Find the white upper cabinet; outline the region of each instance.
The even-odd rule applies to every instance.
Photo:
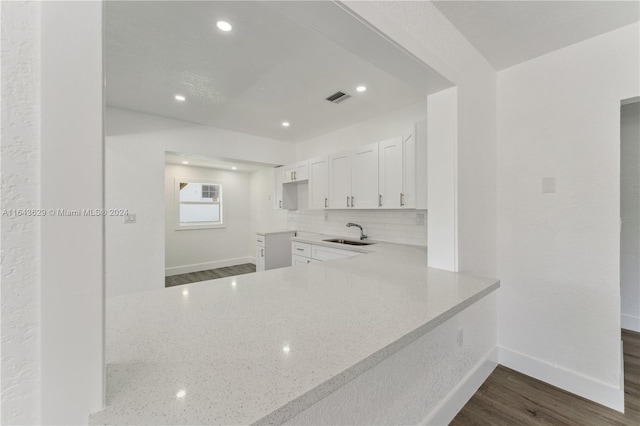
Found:
[[[417,208],[417,176],[416,172],[417,164],[417,158],[416,139],[415,134],[409,134],[404,136],[403,145],[403,187],[402,208]]]
[[[287,183],[300,181],[307,180],[309,176],[308,165],[308,159],[294,164],[288,165],[283,167],[284,171],[284,178],[283,183]]]
[[[333,209],[343,209],[351,207],[351,152],[342,152],[344,153],[334,154],[329,156],[329,207]]]
[[[284,172],[283,168],[280,167],[275,169],[275,184],[276,188],[275,193],[276,194],[275,199],[275,209],[284,209],[283,202],[283,190]]]
[[[403,191],[403,137],[399,136],[379,143],[379,207],[386,209],[393,209],[401,207],[401,195]]]
[[[328,201],[329,193],[329,174],[328,157],[326,156],[309,160],[308,170],[309,176],[309,209],[324,209],[329,207]]]
[[[416,208],[416,149],[415,138],[412,133],[405,136],[396,137],[379,143],[379,207],[385,209]]]
[[[335,154],[329,156],[329,207],[333,209],[343,209],[347,208],[368,209],[378,208],[378,143],[360,147],[351,151]]]
[[[378,143],[374,143],[355,149],[352,153],[351,208],[364,209],[378,209]]]

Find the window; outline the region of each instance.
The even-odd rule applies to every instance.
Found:
[[[214,228],[223,226],[222,188],[220,184],[180,178],[176,178],[177,223],[177,229],[191,229]]]

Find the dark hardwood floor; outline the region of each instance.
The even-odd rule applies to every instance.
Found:
[[[238,275],[246,274],[255,272],[256,268],[254,264],[249,263],[245,264],[237,265],[232,266],[196,272],[184,274],[165,277],[165,287],[169,287],[197,282]]]
[[[450,424],[454,426],[471,425],[578,425],[582,426],[621,425],[640,425],[640,333],[622,330],[624,344],[625,400],[625,413],[623,414],[569,393],[535,379],[499,365],[467,404],[463,408]]]

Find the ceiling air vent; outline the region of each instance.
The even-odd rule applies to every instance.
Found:
[[[336,104],[338,104],[351,98],[351,95],[349,95],[339,91],[335,93],[326,98],[326,100]]]

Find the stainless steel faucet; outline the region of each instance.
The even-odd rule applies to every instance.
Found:
[[[361,233],[360,240],[363,240],[367,238],[367,235],[364,234],[362,226],[359,225],[354,223],[347,223],[346,225],[347,227],[351,227],[354,226],[359,228]]]

